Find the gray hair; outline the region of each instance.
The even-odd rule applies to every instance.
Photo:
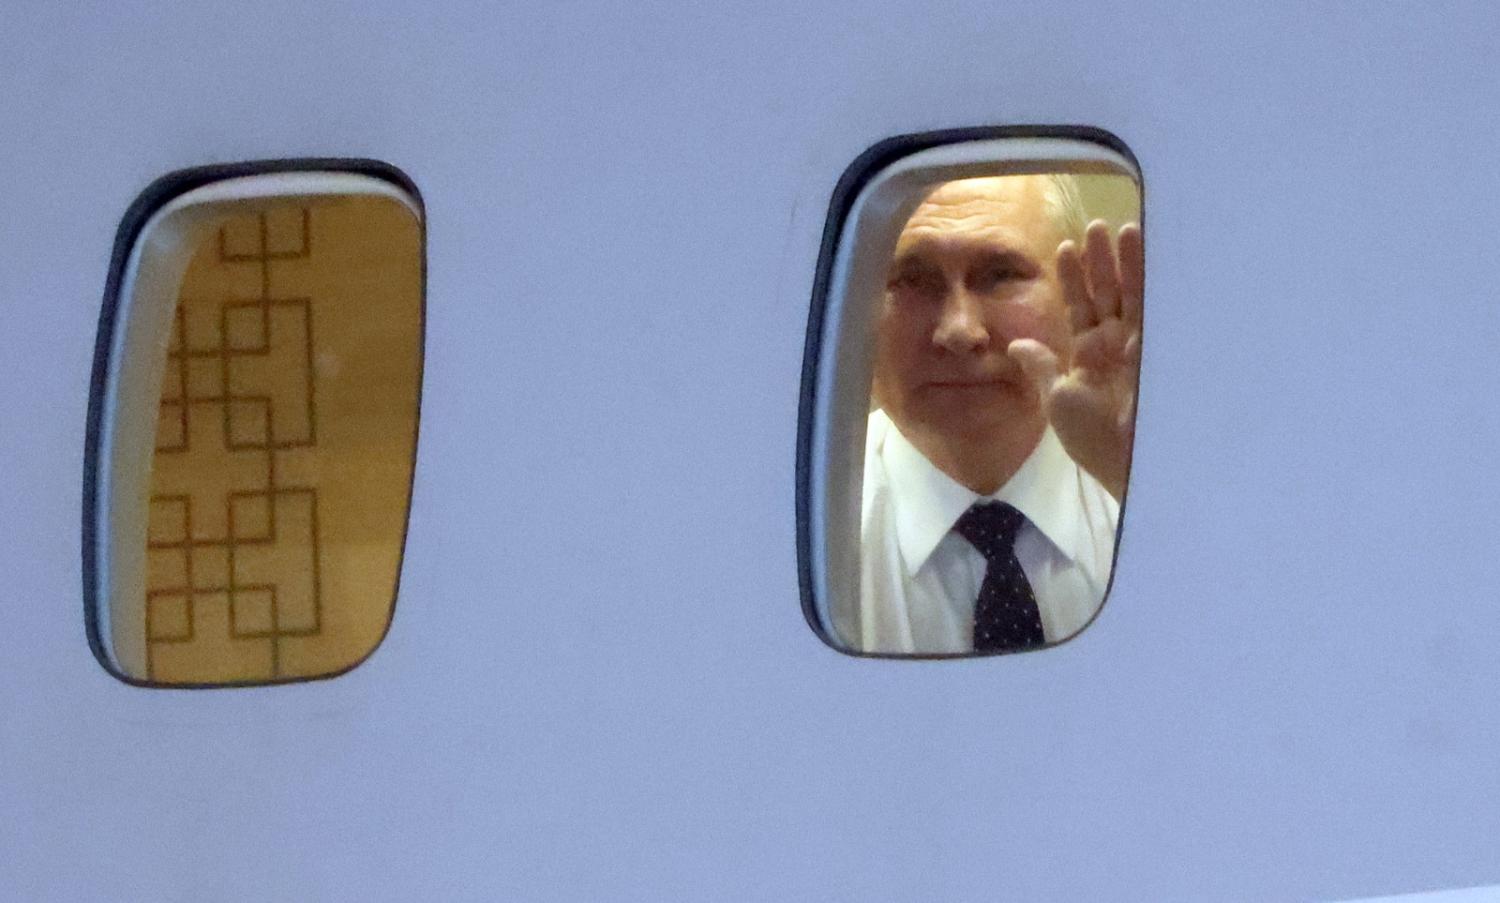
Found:
[[[1047,215],[1058,231],[1059,241],[1070,240],[1082,246],[1087,228],[1088,218],[1083,203],[1078,180],[1072,174],[1048,173],[1043,176],[1044,201]]]

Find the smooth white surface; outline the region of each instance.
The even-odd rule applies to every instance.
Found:
[[[648,900],[1331,899],[1500,882],[1500,694],[1497,689],[1500,403],[1487,353],[1500,343],[1500,266],[1483,229],[1500,189],[1493,5],[787,4],[402,5],[62,5],[13,1],[0,10],[0,313],[0,574],[0,898],[23,900]],[[1058,650],[970,662],[899,663],[841,657],[812,637],[798,607],[792,521],[794,420],[813,264],[834,179],[858,152],[887,135],[931,127],[1001,122],[1083,122],[1110,128],[1131,144],[1145,171],[1148,286],[1139,437],[1115,591],[1096,625]],[[84,645],[79,548],[83,430],[99,301],[115,227],[129,200],[162,171],[203,162],[317,153],[370,154],[402,166],[421,187],[429,217],[428,345],[412,525],[393,630],[373,659],[339,680],[262,690],[207,692],[134,690],[103,673]]]
[[[1500,885],[1436,891],[1367,898],[1349,903],[1492,903],[1500,898]]]
[[[972,653],[974,646],[974,608],[988,567],[985,557],[951,528],[982,497],[1014,505],[1026,518],[1014,541],[1015,554],[1035,597],[1046,642],[1057,643],[1072,637],[1090,621],[1102,601],[1114,550],[1118,506],[1099,482],[1073,462],[1050,427],[1010,480],[989,496],[981,497],[939,470],[899,432],[883,409],[870,413],[865,458],[861,543],[861,651],[891,653]]]

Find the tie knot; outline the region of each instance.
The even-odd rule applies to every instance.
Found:
[[[978,550],[986,560],[1011,555],[1017,532],[1025,522],[1025,517],[1019,510],[1003,502],[982,501],[974,504],[959,518],[953,529]]]

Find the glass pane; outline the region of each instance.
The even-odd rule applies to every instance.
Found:
[[[858,500],[858,589],[829,638],[852,652],[906,656],[955,656],[1025,651],[1061,643],[1084,629],[1098,613],[1109,585],[1133,445],[1139,366],[1144,264],[1138,181],[1119,172],[1034,171],[929,183],[896,208],[902,218],[884,232],[884,257],[867,257],[874,272],[844,304],[866,306],[869,399],[863,455],[837,455],[863,461]]]
[[[325,675],[355,665],[378,644],[390,619],[403,546],[414,454],[421,351],[422,236],[420,224],[404,204],[384,196],[348,196],[259,201],[205,234],[182,280],[163,376],[148,508],[145,605],[139,609],[120,599],[111,619],[117,646],[143,646],[144,656],[119,658],[132,677],[162,684],[259,682]]]

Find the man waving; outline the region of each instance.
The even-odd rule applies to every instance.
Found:
[[[1014,651],[1060,642],[1083,628],[1097,611],[1108,582],[1119,508],[1129,468],[1139,358],[1143,262],[1140,230],[1133,223],[1114,233],[1103,221],[1085,225],[1075,180],[1068,176],[1034,175],[962,180],[934,189],[913,214],[898,239],[877,321],[875,372],[863,495],[860,649],[873,652],[932,654]]]

